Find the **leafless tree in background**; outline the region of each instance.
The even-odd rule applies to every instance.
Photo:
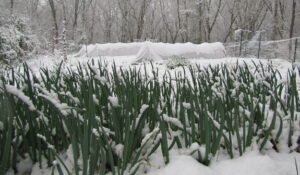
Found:
[[[78,16],[79,10],[79,0],[75,0],[74,11],[74,19],[72,31],[72,39],[75,39],[75,32],[77,29]]]
[[[295,24],[296,12],[297,3],[296,0],[292,0],[292,9],[291,20],[289,34],[289,38],[292,38],[294,35],[294,28]]]
[[[8,13],[29,18],[38,36],[51,39],[51,28],[54,28],[54,39],[59,37],[60,29],[63,25],[63,19],[66,19],[67,36],[68,40],[72,40],[76,43],[126,42],[135,40],[154,39],[159,41],[172,43],[179,42],[196,42],[194,43],[221,41],[222,42],[229,42],[234,40],[234,31],[238,29],[245,29],[254,32],[260,30],[266,31],[267,37],[271,40],[295,37],[300,35],[300,8],[298,8],[299,0],[64,0],[65,4],[63,7],[60,0],[24,0],[20,1],[12,0],[1,0],[3,3],[0,8],[7,9]]]
[[[14,4],[14,0],[10,0],[10,13],[12,16],[13,12]]]
[[[48,0],[51,10],[52,17],[53,17],[54,30],[54,34],[55,40],[54,38],[56,45],[58,42],[59,35],[58,22],[57,24],[56,10],[55,5],[53,0]]]

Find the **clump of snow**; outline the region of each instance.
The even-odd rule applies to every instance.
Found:
[[[93,102],[98,105],[99,105],[99,101],[94,93],[92,97],[93,97]]]
[[[106,78],[102,76],[97,75],[96,74],[95,79],[99,80],[102,85],[106,85],[107,83],[107,82]]]
[[[117,156],[121,158],[122,158],[123,154],[124,146],[123,144],[117,144],[114,148],[114,150]]]
[[[17,166],[18,174],[21,175],[29,174],[31,171],[33,164],[33,163],[29,156],[26,157],[26,158],[18,163],[17,162]]]
[[[149,107],[149,105],[145,104],[143,104],[140,110],[139,116],[141,116]]]
[[[34,87],[38,89],[42,92],[37,94],[39,95],[38,96],[43,98],[48,101],[54,106],[55,106],[58,111],[64,116],[68,116],[71,112],[78,114],[77,113],[75,110],[71,110],[71,108],[65,103],[61,103],[58,98],[56,93],[50,92],[42,87],[38,84],[34,84]],[[71,95],[73,94],[69,93],[65,93],[69,96],[75,101],[73,102],[78,102],[76,98]],[[78,116],[80,120],[80,115],[78,115]]]
[[[184,128],[182,123],[176,118],[170,117],[165,114],[164,113],[162,117],[163,119],[163,120],[172,124],[178,127],[179,128],[183,129]]]
[[[64,95],[69,97],[75,104],[79,105],[80,104],[80,100],[76,97],[75,97],[70,93],[72,92],[60,92],[61,95]]]
[[[38,94],[39,97],[42,97],[48,101],[58,109],[63,116],[68,116],[71,111],[70,112],[70,107],[66,104],[65,103],[61,103],[55,99],[49,96],[42,94]]]
[[[97,129],[95,127],[94,129],[93,127],[92,132],[96,137],[99,137],[100,135]]]
[[[108,99],[112,106],[115,107],[120,107],[118,98],[114,96],[109,96]]]
[[[135,122],[136,127],[139,122],[143,114],[149,107],[149,105],[143,104],[137,117],[135,121]]]
[[[147,134],[146,134],[141,143],[141,145],[143,145],[151,138],[152,138],[160,132],[160,129],[159,128],[155,128],[153,131]]]
[[[182,104],[185,109],[191,109],[191,104],[189,103],[183,102]]]
[[[37,137],[41,139],[45,142],[46,142],[46,137],[40,134],[37,134]]]

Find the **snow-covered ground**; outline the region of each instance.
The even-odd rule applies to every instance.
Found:
[[[142,165],[137,175],[208,175],[298,175],[297,170],[300,166],[300,153],[278,153],[271,151],[264,153],[260,153],[251,149],[242,156],[232,159],[227,158],[226,156],[221,154],[213,160],[209,166],[203,165],[196,161],[192,156],[186,155],[186,150],[172,150],[170,153],[170,163],[167,165],[164,164],[164,160],[159,151],[152,155],[145,165]],[[47,168],[47,164],[45,160],[41,169],[38,163],[33,165],[30,159],[26,159],[17,164],[19,172],[17,175],[24,175],[29,172],[33,175],[50,175],[52,171],[52,168]],[[71,165],[73,157],[71,154],[72,151],[68,151],[62,155],[65,164],[72,169]],[[9,171],[5,175],[14,175],[13,171]]]
[[[264,59],[248,58],[238,58],[228,57],[226,58],[210,59],[198,58],[192,59],[188,59],[191,65],[199,65],[203,67],[211,65],[214,66],[219,64],[234,65],[238,62],[240,64],[244,64],[244,62],[248,64],[252,64],[253,62],[257,64],[261,62],[265,64],[273,63],[271,64],[283,74],[281,75],[285,75],[288,69],[292,68],[292,63],[289,61],[281,59],[276,59],[268,60]],[[136,63],[136,56],[122,56],[110,57],[106,56],[92,57],[85,57],[68,56],[68,60],[66,61],[64,65],[71,68],[76,69],[79,63],[83,65],[87,63],[102,61],[108,63],[108,66],[114,64],[119,67],[127,68],[131,66],[135,66],[139,67],[144,66],[144,62]],[[60,64],[63,59],[58,57],[48,56],[44,56],[34,59],[28,60],[27,63],[34,72],[38,72],[41,67],[45,68],[46,67],[50,69]],[[169,60],[158,60],[153,62],[154,67],[159,68],[159,71],[163,73],[168,70],[166,64]],[[147,67],[151,67],[150,62],[145,62]],[[179,68],[171,71],[177,71],[181,70],[180,66]]]
[[[163,158],[159,152],[152,155],[143,166],[141,173],[151,175],[297,175],[297,166],[300,167],[300,155],[297,153],[277,153],[271,150],[263,153],[256,152],[258,150],[254,145],[247,153],[240,157],[233,159],[229,159],[226,155],[221,153],[211,162],[210,166],[205,166],[199,163],[191,156],[187,154],[187,150],[171,150],[170,163],[165,166]],[[242,64],[245,62],[249,64],[261,62],[265,64],[272,62],[273,66],[279,70],[284,78],[287,73],[288,69],[292,68],[292,63],[285,60],[278,59],[270,60],[264,60],[241,58],[222,58],[220,59],[189,59],[191,65],[197,64],[201,66],[215,65],[220,64],[234,65],[238,62]],[[105,61],[108,65],[112,65],[114,63],[119,67],[127,68],[131,66],[144,66],[144,63],[136,64],[136,57],[132,56],[106,57],[93,57],[95,58],[69,56],[69,58],[64,65],[76,69],[78,63],[84,65],[93,61]],[[41,67],[46,67],[51,68],[58,65],[62,61],[60,58],[56,58],[49,56],[45,56],[37,59],[29,60],[27,63],[32,70],[37,73]],[[32,175],[45,174],[49,174],[52,170],[47,168],[40,169],[38,164],[34,165],[29,160],[25,160],[19,164],[21,171],[30,171],[33,165]],[[166,65],[166,60],[162,60],[153,62],[154,67],[158,68],[160,74],[164,73],[168,69]],[[65,162],[71,161],[71,155],[67,155],[72,151],[64,153]],[[183,70],[180,67],[169,71],[173,72]],[[146,67],[150,67],[151,63],[145,63]]]
[[[164,164],[163,158],[159,152],[153,154],[144,166],[139,174],[158,175],[297,175],[297,166],[300,167],[300,154],[296,153],[275,153],[272,149],[261,153],[256,151],[258,150],[255,145],[242,156],[231,160],[223,152],[213,159],[210,166],[205,166],[197,162],[193,157],[186,154],[187,150],[177,150],[175,149],[170,152],[170,163],[167,165]],[[221,64],[234,65],[238,62],[242,64],[245,62],[251,64],[253,62],[257,63],[261,62],[265,64],[273,63],[271,64],[280,71],[283,77],[286,77],[288,69],[292,68],[292,64],[288,61],[279,59],[267,60],[263,60],[244,58],[223,58],[219,59],[189,59],[191,65],[197,65],[204,66]],[[79,63],[84,65],[93,61],[104,61],[111,65],[115,63],[117,67],[127,68],[131,66],[143,67],[144,63],[136,63],[136,56],[103,57],[81,57],[69,56],[67,61],[63,65],[75,69]],[[38,73],[41,67],[47,67],[50,69],[58,65],[63,59],[49,56],[44,56],[39,58],[27,61],[27,63],[33,72]],[[52,169],[42,168],[41,170],[37,164],[33,166],[30,160],[25,160],[19,163],[20,175],[22,172],[31,171],[32,165],[33,167],[31,174],[34,175],[50,174]],[[166,64],[167,60],[161,60],[153,62],[154,67],[158,69],[161,74],[168,70]],[[63,153],[66,163],[71,160],[72,155],[68,154],[72,151]],[[182,71],[182,68],[178,67],[170,72]],[[151,63],[145,63],[146,67],[151,67]],[[8,172],[7,175],[13,174],[12,172]]]
[[[175,154],[171,156],[171,162],[166,166],[159,169],[155,166],[148,175],[296,175],[297,173],[296,165],[295,160],[297,163],[298,168],[300,164],[300,157],[299,153],[286,154],[282,154],[271,152],[264,154],[259,153],[255,151],[250,151],[241,157],[233,159],[216,160],[212,161],[211,166],[205,166],[199,163],[194,159],[190,156],[182,155],[177,155]]]

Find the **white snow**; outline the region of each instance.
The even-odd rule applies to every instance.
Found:
[[[58,109],[63,116],[68,116],[71,111],[70,112],[70,107],[66,105],[68,104],[64,103],[61,103],[55,99],[49,96],[42,94],[38,94],[39,97],[42,97],[48,101]]]
[[[29,109],[32,111],[36,110],[36,109],[30,98],[27,96],[21,91],[15,87],[10,85],[5,85],[6,91],[11,94],[17,97],[23,102],[27,105],[28,105]]]
[[[164,160],[159,150],[149,157],[146,164],[141,167],[147,170],[147,175],[296,175],[295,158],[300,168],[300,155],[297,153],[285,153],[288,148],[278,145],[280,149],[283,153],[275,153],[271,150],[267,150],[262,154],[253,149],[239,158],[229,159],[221,153],[214,157],[210,165],[206,166],[201,164],[189,154],[194,150],[199,150],[203,155],[205,152],[205,145],[192,144],[191,147],[185,150],[177,150],[175,149],[170,151],[170,163],[164,166]],[[165,59],[173,55],[181,55],[190,58],[191,65],[199,64],[202,68],[211,65],[225,64],[230,67],[236,65],[237,60],[241,64],[254,62],[259,63],[268,64],[269,60],[264,60],[241,58],[220,58],[225,55],[222,50],[223,45],[219,43],[196,45],[190,43],[182,44],[142,43],[133,43],[129,44],[117,43],[115,44],[100,44],[83,47],[77,55],[78,57],[70,56],[64,66],[70,66],[71,70],[76,70],[77,63],[85,64],[93,59],[95,62],[100,61],[104,61],[108,63],[108,69],[115,62],[116,66],[126,68],[134,66],[138,68],[143,66],[143,64],[131,65],[139,59],[144,59],[148,56],[154,59],[153,67],[158,70],[159,74],[158,79],[162,79],[162,75],[167,69]],[[39,67],[48,67],[50,70],[61,61],[61,58],[57,58],[45,56],[38,59],[32,59],[27,62],[32,71],[38,75]],[[57,97],[52,94],[41,87],[37,87],[41,92],[40,96],[44,97],[52,103],[66,116],[70,111],[67,106],[60,103]],[[149,126],[145,128],[144,138],[142,141],[142,145],[149,141],[150,146],[160,141],[161,136],[159,128],[155,128],[149,133]],[[279,70],[282,76],[286,77],[287,70],[292,67],[292,63],[281,59],[273,59],[272,63],[275,68]],[[51,168],[47,168],[47,163],[43,160],[43,165],[41,170],[38,164],[33,165],[31,175],[37,175],[51,174]],[[23,92],[13,87],[8,86],[11,93],[18,97],[31,108],[35,109],[29,98],[25,96]],[[72,150],[68,149],[66,153],[61,155],[67,166],[71,169],[73,159]],[[165,121],[182,128],[183,126],[178,119],[164,115],[162,117]],[[115,133],[106,128],[102,127],[98,129],[93,129],[93,134],[98,135],[104,131],[107,135]],[[108,100],[113,107],[120,107],[118,98],[114,96],[109,96]],[[118,156],[122,156],[123,145],[119,144],[114,147],[114,150]],[[103,84],[108,84],[105,77],[95,76]],[[140,117],[149,105],[143,105],[139,112]],[[20,168],[26,169],[31,163],[20,163]],[[170,70],[171,77],[176,72],[182,71],[181,67],[174,70]],[[187,109],[191,109],[191,104],[183,102],[183,106]],[[151,64],[147,63],[145,65],[147,70],[151,70]],[[249,116],[247,109],[241,109],[245,115]],[[214,121],[212,116],[212,121],[216,127],[219,127],[219,123]],[[243,86],[237,83],[235,91],[238,92],[238,86]],[[64,95],[66,95],[75,101],[68,92]],[[281,140],[286,140],[284,132]],[[136,175],[144,174],[143,170]],[[216,59],[203,59],[212,57]],[[266,80],[261,80],[261,84]],[[93,100],[97,101],[93,95]],[[4,127],[0,124],[0,129]],[[151,77],[148,79],[152,81]]]
[[[165,114],[164,113],[162,117],[163,119],[163,120],[178,127],[179,128],[183,129],[184,128],[182,123],[176,118],[170,117]]]
[[[93,97],[93,102],[98,105],[99,105],[99,101],[94,93],[92,97]]]
[[[68,96],[75,104],[80,104],[80,100],[76,97],[75,97],[70,93],[72,92],[60,92],[61,96],[62,95]]]
[[[147,134],[146,134],[141,143],[141,145],[144,145],[148,140],[156,135],[160,132],[160,129],[159,128],[155,128],[153,131]]]
[[[189,103],[183,102],[182,104],[185,109],[191,109],[191,104]]]
[[[123,154],[124,146],[123,144],[117,144],[114,149],[115,152],[118,157],[122,158]]]
[[[255,151],[253,151],[246,154],[241,157],[235,159],[223,160],[219,161],[217,160],[212,162],[211,166],[205,166],[199,163],[193,158],[191,156],[183,155],[176,155],[172,157],[170,163],[164,167],[159,170],[155,169],[151,170],[147,175],[297,175],[295,161],[296,158],[298,167],[300,166],[300,155],[297,153],[288,154],[282,153],[271,153],[264,155],[259,153]]]
[[[111,57],[116,56],[135,56],[136,61],[145,60],[151,60],[156,61],[158,60],[171,58],[173,56],[180,56],[188,58],[221,58],[225,57],[225,49],[222,43],[205,43],[201,44],[185,43],[177,43],[173,44],[165,43],[140,42],[139,42],[134,43],[118,43],[98,44],[83,46],[81,50],[75,56],[86,56],[90,57],[109,56]]]
[[[143,104],[140,109],[140,111],[137,118],[136,119],[135,125],[137,126],[143,114],[149,107],[149,105]]]
[[[18,174],[20,175],[24,175],[30,173],[31,171],[32,165],[33,167],[33,162],[31,160],[29,156],[27,156],[24,160],[18,163],[17,164]]]
[[[110,103],[111,103],[113,107],[119,107],[120,106],[119,103],[118,98],[114,96],[109,96],[108,99]]]
[[[3,122],[0,121],[0,130],[1,132],[4,128],[4,126]]]

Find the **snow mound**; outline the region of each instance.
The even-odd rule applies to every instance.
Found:
[[[75,56],[86,56],[90,57],[109,56],[135,56],[137,61],[148,60],[152,60],[154,61],[164,59],[168,59],[174,56],[179,56],[187,58],[221,58],[225,57],[225,48],[222,43],[217,42],[215,43],[205,43],[201,44],[185,43],[178,43],[174,44],[164,43],[140,42],[133,43],[113,43],[101,44],[87,45],[83,46],[81,50]]]
[[[216,161],[212,162],[212,165],[208,166],[205,166],[199,163],[193,158],[191,156],[179,155],[173,157],[168,165],[159,169],[154,169],[147,174],[148,175],[206,175],[297,175],[297,172],[295,163],[299,166],[299,157],[300,158],[298,153],[287,154],[283,153],[270,153],[266,155],[263,155],[255,151],[253,151],[246,154],[241,157],[235,159]],[[295,162],[295,158],[298,161]]]

